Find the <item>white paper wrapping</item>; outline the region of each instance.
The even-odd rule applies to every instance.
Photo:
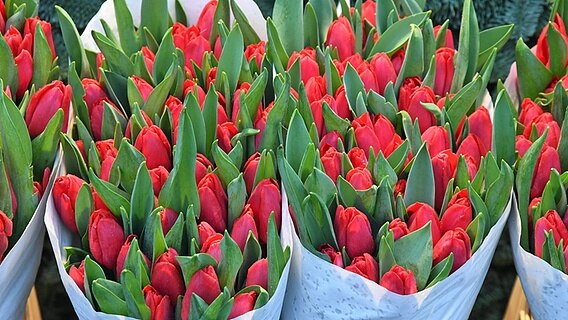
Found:
[[[55,162],[48,185],[31,220],[18,241],[10,251],[0,265],[0,319],[23,319],[28,298],[35,281],[36,274],[40,264],[43,246],[45,231],[43,223],[43,219],[45,212],[47,199],[59,170],[60,162],[60,158],[58,155]]]
[[[487,272],[502,231],[508,218],[511,206],[510,200],[501,217],[491,230],[482,244],[469,261],[446,279],[430,288],[412,295],[399,295],[391,292],[373,282],[325,261],[308,251],[301,243],[295,232],[293,234],[293,253],[287,292],[282,319],[446,319],[467,319],[470,313]]]
[[[515,266],[528,302],[532,316],[536,319],[564,319],[568,314],[568,275],[554,268],[545,261],[531,253],[523,249],[520,244],[521,230],[521,224],[519,214],[517,208],[517,201],[515,199],[509,223],[509,230],[513,252]]]
[[[102,4],[99,11],[91,20],[87,25],[81,37],[83,44],[85,48],[96,52],[100,51],[93,40],[91,33],[93,31],[103,32],[103,28],[100,22],[101,19],[105,20],[113,31],[118,35],[117,27],[113,2],[112,0],[108,0]],[[251,0],[236,0],[236,2],[247,17],[251,25],[257,33],[261,40],[267,40],[266,22],[258,6]],[[189,24],[195,24],[203,8],[209,1],[207,0],[180,0],[181,3],[187,16],[187,20]],[[125,0],[132,14],[134,24],[139,26],[140,20],[140,8],[141,0]],[[168,0],[169,4],[169,12],[175,17],[175,0]]]

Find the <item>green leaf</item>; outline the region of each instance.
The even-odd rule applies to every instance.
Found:
[[[299,0],[276,0],[273,7],[272,18],[274,20],[274,24],[281,38],[282,43],[287,50],[287,53],[290,54],[294,51],[299,51],[303,49],[304,45],[304,41],[303,36],[304,32],[303,19],[303,3]]]
[[[232,230],[233,223],[241,214],[246,203],[247,195],[246,187],[242,172],[238,177],[229,183],[227,189],[227,195],[229,200],[228,205],[229,230]]]
[[[236,285],[235,289],[244,287],[245,286],[247,274],[250,267],[258,260],[262,258],[262,249],[258,241],[250,231],[243,251],[243,262],[238,274]]]
[[[317,194],[323,201],[327,206],[331,205],[334,200],[337,193],[337,190],[334,183],[329,176],[319,169],[314,168],[312,173],[306,178],[305,183],[305,188],[308,192]]]
[[[566,72],[566,66],[565,62],[568,54],[567,46],[562,34],[557,30],[551,22],[549,22],[546,37],[548,46],[550,51],[554,56],[549,60],[550,66],[550,70],[558,77],[562,77]]]
[[[514,144],[510,142],[515,139],[516,132],[515,125],[515,120],[511,111],[512,109],[507,91],[503,90],[499,94],[496,101],[493,119],[493,134],[492,132],[493,149],[497,162],[506,161],[510,166],[514,165],[516,158],[516,152]]]
[[[172,33],[172,29],[169,29],[164,36],[162,40],[159,48],[156,54],[152,72],[154,83],[160,83],[167,77],[167,73],[170,67],[174,64],[175,58],[175,49]]]
[[[375,15],[376,13],[376,23],[377,29],[380,34],[384,33],[390,25],[389,22],[389,16],[392,12],[398,19],[399,16],[397,7],[398,7],[394,0],[377,0],[376,10]]]
[[[169,21],[170,17],[168,13],[168,4],[166,0],[142,0],[141,7],[141,18],[140,29],[143,29],[147,28],[150,33],[157,39],[161,39],[166,32],[169,26]]]
[[[476,71],[478,57],[480,44],[479,31],[479,27],[474,5],[472,0],[465,0],[463,4],[463,12],[459,37],[459,45],[457,54],[455,58],[455,70],[451,88],[451,93],[456,93],[462,88],[463,84],[471,81]]]
[[[404,79],[415,76],[421,76],[424,70],[424,42],[421,30],[415,25],[410,25],[411,31],[403,63],[395,84],[395,90],[398,91]]]
[[[104,203],[115,216],[115,217],[120,218],[120,208],[122,207],[128,211],[130,210],[130,204],[126,197],[123,191],[122,191],[112,184],[102,180],[96,176],[92,168],[89,171],[89,178],[91,183],[93,187]]]
[[[415,157],[407,181],[407,185],[404,197],[405,203],[408,206],[417,202],[422,202],[434,207],[435,192],[434,187],[434,178],[432,165],[426,145],[424,143]]]
[[[217,140],[213,144],[212,149],[213,157],[217,166],[215,170],[216,173],[222,181],[224,186],[226,186],[240,175],[240,171],[233,163],[230,158],[218,145]]]
[[[182,272],[186,286],[188,284],[195,273],[200,270],[208,266],[216,266],[217,264],[215,260],[211,255],[203,253],[199,253],[191,256],[180,256],[176,257],[182,271]]]
[[[489,220],[486,213],[480,212],[475,218],[468,226],[466,231],[469,237],[472,241],[472,253],[476,252],[479,248],[483,241],[486,234],[490,230],[486,230],[486,226],[490,225],[491,222]]]
[[[562,172],[568,171],[568,110],[567,110],[562,123],[561,126],[560,138],[557,150],[559,154],[561,165]]]
[[[221,260],[218,265],[216,270],[219,277],[219,283],[221,287],[234,288],[234,286],[238,272],[243,262],[243,256],[239,247],[236,242],[232,239],[226,230],[220,244],[221,250]]]
[[[121,275],[120,280],[123,290],[124,295],[128,310],[129,316],[135,317],[140,319],[149,320],[150,318],[150,308],[146,305],[140,284],[138,280],[132,272],[128,270],[123,270]]]
[[[288,78],[284,85],[280,90],[274,104],[267,117],[265,131],[259,147],[259,150],[269,149],[276,150],[278,143],[278,135],[280,131],[281,126],[287,111],[290,94],[290,83]]]
[[[487,29],[479,32],[479,52],[477,64],[477,69],[481,68],[486,62],[494,49],[500,50],[507,42],[511,36],[514,29],[514,24],[509,24],[507,25],[502,25]]]
[[[365,93],[365,88],[363,83],[360,77],[357,72],[349,62],[345,70],[344,77],[345,93],[350,106],[351,110],[356,110],[357,96],[362,93]]]
[[[422,26],[426,21],[431,13],[430,11],[426,12],[418,13],[407,17],[396,22],[382,33],[372,50],[369,56],[373,57],[376,53],[385,52],[390,55],[402,48],[411,36],[413,31],[412,30],[411,25]],[[380,11],[379,8],[377,4],[377,10]]]
[[[63,123],[63,119],[64,113],[62,109],[59,109],[48,123],[46,129],[38,136],[32,140],[33,160],[33,165],[35,181],[42,181],[45,168],[52,168],[59,149],[59,144],[60,134]]]
[[[519,92],[521,99],[528,98],[534,99],[538,97],[539,93],[544,91],[547,88],[553,77],[553,73],[544,66],[536,56],[531,51],[523,41],[522,39],[519,39],[516,46],[515,53],[517,63],[518,83]]]
[[[216,83],[220,83],[222,74],[225,73],[227,76],[230,92],[235,92],[239,78],[242,64],[242,59],[244,48],[244,43],[243,36],[238,25],[236,25],[229,34],[229,35],[224,45],[219,61]]]
[[[278,286],[282,273],[289,258],[290,251],[289,247],[284,251],[281,244],[273,212],[269,217],[268,228],[267,253],[268,263],[268,291],[271,296],[274,294]]]
[[[501,216],[510,199],[510,193],[513,187],[514,181],[514,175],[512,169],[503,161],[501,165],[501,170],[499,178],[487,188],[485,203],[486,202],[492,225],[494,225]]]
[[[240,8],[235,0],[231,0],[230,5],[235,19],[242,31],[245,45],[255,44],[260,42],[261,40],[260,38],[254,29],[250,24],[248,19],[244,12]]]
[[[32,80],[31,84],[38,88],[45,86],[48,82],[52,64],[53,58],[52,54],[51,49],[47,41],[46,37],[40,24],[38,23],[36,26],[33,45],[33,73]]]
[[[89,301],[92,303],[94,302],[91,289],[91,285],[95,280],[100,279],[106,279],[105,273],[99,264],[93,260],[88,256],[84,259],[84,279],[85,293]]]
[[[168,71],[166,76],[164,80],[155,87],[150,94],[147,100],[142,109],[152,118],[156,115],[160,115],[162,114],[165,102],[169,96],[171,88],[175,82],[178,70],[175,61]]]
[[[94,40],[101,51],[105,57],[105,61],[108,65],[111,71],[115,72],[124,77],[130,77],[134,72],[134,65],[126,54],[112,42],[109,38],[102,34],[95,31],[93,31],[92,35]]]
[[[462,120],[464,116],[466,116],[468,112],[472,107],[476,101],[481,91],[483,83],[482,84],[482,79],[479,77],[473,81],[469,83],[459,90],[450,102],[447,108],[447,118],[452,128],[457,128],[459,124]]]
[[[417,287],[419,291],[425,288],[428,281],[432,265],[433,246],[431,232],[431,222],[428,223],[417,231],[412,232],[394,242],[394,250],[393,250],[395,259],[397,264],[407,269],[411,270],[414,274],[416,279]]]
[[[299,169],[303,159],[304,153],[308,146],[311,142],[311,138],[302,118],[297,110],[295,110],[292,116],[288,130],[288,133],[286,139],[286,158],[291,167],[297,172]]]
[[[111,169],[110,180],[116,182],[120,176],[120,182],[125,191],[131,194],[134,188],[137,175],[140,166],[145,160],[145,156],[124,138],[121,142],[116,159],[114,161]]]
[[[144,224],[148,215],[151,213],[154,206],[154,199],[151,195],[153,194],[153,190],[151,177],[145,162],[143,162],[138,169],[134,187],[132,193],[131,200],[130,217],[131,229],[134,234],[141,234],[143,230]]]
[[[127,5],[125,0],[114,0],[113,3],[116,16],[117,28],[121,46],[127,55],[130,55],[141,49],[138,41],[138,37],[135,31],[132,15]]]
[[[120,284],[113,281],[108,280],[104,279],[96,279],[92,284],[92,291],[97,304],[102,312],[110,314],[114,314],[119,315],[128,316],[128,310],[127,305],[124,299],[124,295]]]
[[[432,287],[437,283],[447,278],[450,274],[453,264],[454,256],[452,251],[446,258],[433,267],[430,275],[428,280],[428,284],[426,288]]]
[[[387,272],[395,265],[397,264],[394,254],[393,250],[394,244],[394,236],[392,232],[388,232],[387,235],[381,236],[379,247],[378,257],[380,262],[379,265],[380,279]]]

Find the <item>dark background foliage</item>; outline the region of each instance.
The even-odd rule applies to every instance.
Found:
[[[493,81],[500,79],[504,80],[514,59],[514,48],[516,40],[521,37],[531,45],[535,43],[539,31],[549,18],[550,12],[550,2],[546,0],[476,0],[475,5],[481,30],[499,25],[514,23],[515,28],[511,39],[506,45],[498,56],[494,71]],[[470,318],[475,319],[502,319],[512,287],[515,275],[508,235],[505,230],[498,247],[490,269]],[[46,236],[42,264],[36,280],[36,286],[44,319],[71,319],[76,318],[68,298],[61,284],[50,245]],[[98,10],[104,0],[42,0],[39,12],[40,17],[50,22],[53,26],[54,40],[62,69],[65,73],[67,61],[67,55],[60,32],[54,5],[62,6],[71,15],[80,31],[84,28],[91,18]],[[446,19],[450,20],[450,26],[457,38],[459,31],[463,0],[427,0],[427,8],[434,12],[432,17],[435,24],[442,24]],[[265,16],[270,15],[274,0],[255,0]]]

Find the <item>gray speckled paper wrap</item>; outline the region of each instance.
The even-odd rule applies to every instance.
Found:
[[[391,292],[371,281],[329,263],[310,253],[301,243],[297,235],[293,233],[294,249],[282,319],[414,319],[467,319],[482,285],[502,231],[507,220],[511,206],[510,201],[501,217],[491,230],[482,244],[469,261],[446,279],[430,288],[412,295],[403,296]]]

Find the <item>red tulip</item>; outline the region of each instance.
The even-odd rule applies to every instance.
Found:
[[[316,53],[315,49],[311,48],[306,48],[298,52],[293,52],[289,60],[287,68],[290,69],[297,59],[300,59],[300,68],[301,80],[305,85],[309,79],[319,76],[319,66],[316,60]]]
[[[449,202],[447,208],[442,217],[440,221],[440,225],[442,234],[455,229],[459,227],[465,231],[472,220],[472,207],[470,202],[468,193],[467,189],[464,189],[454,195]]]
[[[150,320],[167,320],[173,318],[175,312],[170,299],[167,295],[164,296],[158,293],[151,285],[147,285],[143,290],[144,298],[146,304],[150,310]]]
[[[249,91],[251,87],[250,83],[244,82],[246,83],[241,84],[240,88],[236,90],[234,95],[233,102],[232,116],[231,120],[234,124],[238,122],[238,116],[240,109],[240,99],[241,93],[245,94]],[[250,116],[254,117],[252,119],[254,122],[262,116],[262,103],[259,103],[256,114]]]
[[[136,139],[134,146],[145,156],[148,168],[149,169],[153,169],[162,166],[168,171],[172,169],[172,161],[171,148],[170,144],[162,130],[156,125],[142,128]]]
[[[150,75],[154,74],[153,73],[153,67],[155,59],[155,53],[151,51],[149,47],[145,46],[141,48],[142,57],[143,56],[146,67],[148,70]]]
[[[488,150],[485,150],[485,147],[482,141],[477,136],[470,133],[461,143],[456,153],[458,156],[462,155],[471,157],[476,168],[478,168],[481,161],[481,157],[485,156]]]
[[[23,37],[20,31],[13,26],[11,26],[4,35],[4,39],[10,48],[14,57],[18,55],[23,51],[27,51],[31,53],[33,52],[33,40],[31,34],[24,34]]]
[[[160,294],[167,295],[170,299],[172,305],[176,305],[179,296],[183,294],[185,287],[185,283],[182,276],[182,271],[176,258],[178,254],[176,250],[170,247],[166,252],[160,255],[156,260],[152,269],[151,278],[151,284]]]
[[[399,91],[399,98],[398,102],[399,110],[404,110],[408,111],[409,109],[412,94],[422,86],[422,81],[417,77],[409,77],[404,80]]]
[[[391,155],[388,151],[391,144],[394,140],[393,139],[396,134],[394,127],[387,118],[380,114],[377,117],[374,124],[371,120],[369,114],[366,113],[360,117],[355,119],[352,123],[354,129],[355,137],[358,147],[363,149],[368,157],[371,146],[376,156],[381,150],[385,156]]]
[[[356,53],[344,59],[340,60],[334,59],[333,62],[340,76],[344,76],[345,70],[348,64],[352,64],[350,65],[356,70],[362,64],[366,62],[363,59],[360,54]]]
[[[450,48],[454,49],[454,42],[452,32],[450,29],[446,29],[446,38],[444,46]],[[438,37],[438,34],[441,28],[441,25],[438,25],[433,28],[435,37]]]
[[[69,113],[71,94],[71,87],[63,85],[63,82],[57,80],[41,88],[33,95],[32,95],[28,106],[26,110],[25,118],[29,133],[32,139],[41,134],[45,129],[48,123],[58,110],[59,109],[63,109],[64,115],[62,131],[67,132],[67,124],[69,117]]]
[[[390,231],[393,231],[395,241],[406,235],[410,232],[406,223],[399,218],[396,218],[389,223],[389,227],[388,227]]]
[[[136,235],[132,234],[130,235],[129,235],[124,243],[121,247],[117,258],[116,265],[116,275],[117,279],[119,279],[122,271],[123,271],[125,262],[129,251],[131,246],[132,241],[136,238]],[[149,269],[150,267],[150,262],[147,257],[143,254],[144,259],[146,264]]]
[[[517,137],[516,135],[516,144],[515,149],[517,150],[520,157],[523,157],[530,147],[531,147],[532,143],[531,141],[522,135],[518,135]]]
[[[407,180],[403,179],[399,180],[398,180],[395,186],[393,191],[395,198],[398,197],[399,193],[403,198],[405,193],[407,182]]]
[[[422,105],[422,103],[435,103],[436,101],[434,93],[431,88],[427,87],[422,87],[415,90],[410,97],[410,99],[407,111],[413,121],[417,119],[420,127],[420,132],[423,132],[430,127],[436,125],[437,120],[433,113],[425,109]]]
[[[379,278],[379,267],[377,262],[369,253],[364,253],[363,255],[355,257],[352,261],[350,265],[345,268],[345,270],[355,273],[365,278],[374,282],[378,282]]]
[[[18,69],[18,88],[16,94],[17,97],[21,99],[27,90],[29,86],[32,79],[33,73],[33,62],[32,55],[26,50],[22,50],[15,58],[15,63]]]
[[[197,22],[197,26],[201,30],[201,34],[204,38],[209,39],[215,22],[214,20],[214,16],[217,8],[218,2],[217,0],[210,0],[204,7],[202,10]]]
[[[103,160],[107,158],[107,157],[111,157],[116,158],[118,154],[118,150],[115,148],[113,139],[106,139],[108,140],[104,140],[95,142],[95,148],[96,148],[100,158]]]
[[[348,254],[352,258],[360,256],[366,253],[373,254],[375,250],[375,245],[369,221],[366,215],[355,208],[351,207],[344,209],[344,207],[340,205],[337,209],[334,221],[334,228],[339,247],[341,248],[345,247]]]
[[[69,275],[82,292],[85,293],[84,280],[85,275],[84,266],[84,260],[83,260],[78,268],[74,265],[71,266],[69,270]]]
[[[209,40],[201,35],[200,28],[194,25],[189,27],[186,27],[180,23],[175,23],[173,26],[172,33],[175,46],[184,52],[186,69],[192,71],[193,69],[192,62],[201,68],[202,67],[204,54],[212,51]]]
[[[551,170],[554,169],[561,173],[561,169],[559,155],[557,150],[545,144],[537,160],[534,171],[532,181],[530,193],[530,198],[536,198],[541,196],[548,181],[550,177]]]
[[[202,246],[201,251],[202,253],[206,253],[210,255],[216,260],[217,264],[221,261],[222,257],[221,247],[220,247],[222,239],[223,239],[223,235],[219,233],[217,233],[213,235],[206,239]]]
[[[26,19],[24,26],[24,34],[30,34],[32,41],[32,48],[35,35],[35,31],[38,24],[40,25],[50,48],[52,54],[53,60],[56,56],[53,38],[52,33],[52,28],[50,23],[46,21],[41,20],[37,17],[35,17]]]
[[[390,291],[402,295],[408,295],[413,294],[417,292],[417,286],[416,282],[415,277],[412,271],[404,268],[398,265],[394,265],[389,271],[384,274],[380,281],[380,285]]]
[[[362,5],[362,9],[361,16],[364,22],[365,21],[376,27],[376,5],[375,1],[371,0],[366,0]]]
[[[325,154],[328,148],[332,147],[337,150],[339,141],[342,141],[343,139],[340,134],[336,131],[333,131],[326,134],[326,135],[321,138],[319,148],[320,146],[320,154]]]
[[[226,122],[217,126],[217,135],[219,146],[221,149],[227,153],[229,153],[232,149],[231,139],[238,133],[238,130],[234,123],[230,122]]]
[[[268,261],[266,257],[257,261],[253,263],[247,272],[247,276],[245,284],[245,287],[256,285],[260,286],[266,290],[268,290]]]
[[[455,49],[446,47],[441,48],[437,49],[435,54],[436,58],[436,72],[434,90],[435,94],[439,96],[444,96],[450,91],[454,74],[455,67],[454,62]]]
[[[203,221],[198,224],[198,230],[200,242],[202,244],[211,236],[217,233],[211,226],[210,224],[204,221]]]
[[[201,181],[213,166],[209,160],[203,155],[198,153],[197,156],[195,172],[197,185]]]
[[[374,69],[368,62],[365,61],[359,65],[356,70],[360,77],[364,85],[365,90],[368,92],[372,90],[377,93],[380,93],[380,89],[378,85],[377,80],[375,76]]]
[[[560,138],[560,127],[558,123],[554,119],[551,113],[547,112],[540,115],[533,120],[532,124],[526,126],[523,133],[526,138],[530,139],[531,133],[534,124],[536,126],[536,130],[539,136],[543,135],[545,130],[548,129],[548,132],[546,140],[546,144],[557,149]]]
[[[211,304],[221,293],[219,281],[214,268],[211,266],[207,266],[194,274],[188,284],[187,289],[183,298],[181,310],[182,319],[189,319],[189,316],[191,308],[191,301],[194,293],[204,300],[207,304]]]
[[[449,135],[447,131],[444,127],[440,126],[434,126],[427,129],[422,135],[422,139],[427,145],[430,157],[433,157],[445,150],[450,149],[451,145],[450,144],[450,139]]]
[[[560,240],[563,240],[564,249],[568,246],[568,231],[566,226],[560,217],[558,213],[554,210],[548,210],[544,216],[538,219],[535,225],[534,232],[535,255],[542,258],[543,245],[545,241],[546,237],[546,233],[551,232],[556,246],[560,243]]]
[[[336,183],[338,177],[342,174],[342,154],[333,147],[329,147],[321,157],[321,160],[326,174]]]
[[[245,247],[250,231],[256,239],[258,239],[258,232],[255,221],[254,217],[255,215],[250,205],[247,204],[243,210],[240,216],[234,221],[233,226],[231,232],[231,237],[238,245],[243,252]]]
[[[449,256],[452,252],[454,256],[453,264],[451,272],[453,272],[467,262],[471,257],[471,248],[470,239],[467,233],[459,227],[454,230],[451,230],[445,233],[440,240],[434,245],[433,254],[433,265],[436,265]]]
[[[335,100],[332,96],[326,94],[321,99],[314,101],[310,103],[310,107],[314,121],[316,125],[318,136],[324,136],[327,130],[325,126],[323,114],[323,104],[324,102],[328,104],[332,110],[337,109],[336,105]]]
[[[354,168],[366,168],[368,163],[368,162],[367,158],[363,149],[356,147],[355,147],[348,152],[348,157],[350,161]]]
[[[55,207],[59,215],[63,222],[72,232],[77,233],[78,231],[75,218],[75,206],[78,193],[85,181],[73,175],[60,176],[55,180],[53,188],[53,199]]]
[[[525,98],[522,102],[521,107],[521,111],[519,117],[519,121],[526,127],[531,125],[537,117],[543,114],[544,112],[541,107],[541,106],[534,102],[529,98]]]
[[[281,193],[277,182],[272,179],[264,179],[257,184],[246,203],[250,205],[254,215],[254,219],[256,222],[260,240],[263,243],[267,243],[268,233],[268,225],[270,214],[273,213],[275,219],[277,230],[280,230],[282,217],[281,210]]]
[[[0,262],[2,261],[6,252],[8,248],[8,238],[12,236],[13,230],[13,226],[12,221],[8,218],[4,212],[0,210]]]
[[[100,174],[100,178],[105,181],[109,182],[110,180],[111,169],[112,169],[115,159],[115,158],[111,156],[107,156],[102,162],[101,165]]]
[[[274,103],[270,103],[267,107],[263,112],[261,117],[254,123],[254,128],[260,131],[255,137],[255,149],[259,149],[262,140],[266,125],[266,120],[267,122],[268,115]]]
[[[154,194],[155,196],[159,196],[159,194],[163,186],[167,180],[169,175],[169,172],[163,166],[159,166],[159,167],[149,170],[150,175],[153,187]]]
[[[370,171],[366,168],[355,168],[351,170],[347,173],[346,180],[352,185],[355,190],[366,190],[372,187],[373,181]]]
[[[327,34],[326,41],[326,45],[337,48],[339,57],[339,59],[343,60],[350,56],[354,54],[355,46],[355,35],[351,27],[349,20],[345,17],[341,16],[330,25]]]
[[[332,110],[340,117],[344,119],[352,119],[352,115],[351,111],[345,91],[345,89],[344,85],[341,85],[337,90],[335,94],[335,98],[336,110]]]
[[[154,88],[145,80],[137,76],[134,75],[131,77],[135,85],[142,97],[144,102],[146,102]]]
[[[441,208],[446,191],[447,186],[449,182],[454,176],[457,167],[458,161],[458,157],[450,150],[446,150],[439,153],[432,158],[432,162],[435,184],[435,208]]]
[[[329,257],[331,263],[341,268],[343,268],[344,267],[342,255],[340,251],[336,251],[331,245],[327,244],[324,244],[320,246],[319,251]]]
[[[5,5],[3,1],[0,1],[0,34],[2,34],[4,33],[7,19],[7,15]]]
[[[536,49],[536,55],[539,60],[544,64],[548,66],[550,63],[550,57],[551,53],[549,48],[547,36],[548,30],[548,25],[545,25],[538,39]],[[564,22],[562,18],[557,12],[552,23],[553,27],[559,32],[563,39],[566,45],[568,45],[568,38]],[[551,54],[554,55],[554,53]]]
[[[169,232],[176,222],[179,217],[179,213],[171,209],[167,208],[159,212],[163,233],[165,235]]]
[[[240,293],[234,297],[234,303],[232,307],[231,312],[229,315],[228,319],[232,319],[240,316],[250,311],[254,310],[257,297],[257,293],[253,291],[250,292]]]
[[[440,229],[440,224],[438,216],[436,212],[432,207],[424,203],[418,202],[411,205],[407,208],[409,231],[412,232],[418,230],[424,226],[429,222],[431,222],[432,243],[435,245],[440,239],[441,234]]]
[[[253,188],[256,175],[260,159],[261,154],[257,152],[251,156],[246,162],[244,166],[243,173],[247,191],[247,194],[250,194]]]
[[[324,77],[320,76],[315,77],[311,78],[306,82],[305,87],[306,92],[308,100],[311,103],[315,101],[321,100],[327,93],[326,85],[326,81]]]
[[[247,46],[244,52],[245,57],[249,63],[253,61],[253,59],[254,59],[257,65],[259,71],[262,71],[262,63],[265,55],[266,47],[266,43],[263,41],[260,42],[255,44],[251,44]]]
[[[386,53],[379,53],[374,56],[371,61],[371,65],[374,71],[376,77],[377,83],[379,90],[377,93],[384,95],[385,89],[389,82],[394,83],[396,82],[397,76],[394,66],[392,62]]]
[[[227,228],[227,196],[218,177],[213,173],[209,173],[201,180],[198,186],[198,190],[201,210],[200,219],[201,221],[205,221],[211,225],[216,232],[221,233]],[[206,239],[200,239],[203,241]]]
[[[484,155],[491,150],[492,146],[492,124],[489,112],[485,107],[482,106],[470,115],[468,119],[469,125],[469,133],[479,137],[480,145],[484,148],[480,148],[482,155]]]
[[[89,220],[88,237],[90,250],[94,259],[108,269],[114,269],[116,266],[118,256],[123,243],[125,242],[125,237],[123,229],[112,213],[106,210],[95,210],[92,214]]]

